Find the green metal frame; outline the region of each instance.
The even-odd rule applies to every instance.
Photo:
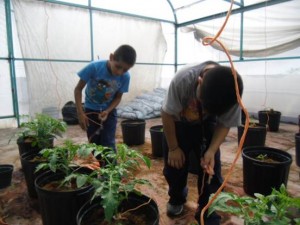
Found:
[[[7,36],[8,54],[8,58],[5,60],[8,60],[9,64],[10,76],[11,80],[12,96],[13,106],[13,110],[14,114],[12,115],[4,116],[0,117],[0,119],[5,118],[18,118],[19,113],[18,102],[17,89],[16,80],[15,67],[14,50],[13,45],[13,41],[12,37],[13,37],[12,31],[11,20],[11,13],[10,0],[5,0],[5,8],[6,22]],[[18,120],[18,126],[19,124],[19,118]]]
[[[81,8],[89,10],[90,19],[91,53],[91,61],[94,60],[93,43],[93,11],[100,11],[109,13],[122,15],[144,19],[156,21],[164,23],[169,23],[174,25],[174,63],[156,63],[138,62],[135,64],[144,65],[151,65],[174,66],[174,71],[176,72],[178,66],[184,64],[178,64],[178,29],[185,26],[226,16],[227,12],[223,12],[213,15],[182,23],[178,23],[176,13],[171,1],[172,0],[166,0],[170,7],[174,17],[174,21],[142,16],[111,10],[92,7],[91,0],[88,0],[88,6],[83,5],[52,0],[44,0],[45,2]],[[51,59],[23,58],[15,58],[14,55],[12,26],[11,15],[11,6],[10,0],[5,0],[5,7],[6,19],[8,50],[9,53],[8,58],[4,57],[0,57],[0,60],[7,60],[9,63],[12,91],[13,110],[14,114],[0,117],[0,119],[13,118],[17,118],[18,125],[20,125],[19,116],[19,111],[17,91],[15,68],[15,61],[41,61],[64,62],[89,62],[89,60],[83,60]],[[250,11],[256,9],[286,2],[292,0],[270,0],[249,6],[244,6],[244,1],[240,0],[240,2],[235,1],[234,3],[240,7],[231,11],[231,14],[241,14],[241,29],[240,38],[241,36],[240,47],[241,50],[239,60],[234,60],[234,62],[264,61],[275,60],[281,60],[300,59],[300,56],[275,58],[269,58],[243,59],[243,28],[244,12]],[[232,0],[222,0],[230,3]],[[229,61],[220,61],[220,63],[225,63]]]

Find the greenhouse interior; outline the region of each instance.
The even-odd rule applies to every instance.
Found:
[[[142,225],[187,225],[300,224],[300,0],[294,0],[42,0],[0,0],[0,170],[0,225],[91,225],[95,224]],[[209,75],[222,69],[213,85],[209,86]],[[57,187],[51,189],[48,179],[54,179]],[[209,103],[217,107],[215,114],[209,110]],[[184,117],[196,109],[197,117]],[[56,128],[46,135],[47,128],[55,124]],[[234,102],[228,105],[227,96],[231,96]],[[196,102],[192,110],[189,96]],[[212,93],[205,95],[205,84]],[[67,184],[66,190],[57,190]],[[230,74],[225,78],[225,69]]]

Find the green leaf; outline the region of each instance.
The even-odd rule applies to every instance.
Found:
[[[76,176],[76,183],[78,188],[79,186],[79,188],[83,186],[87,183],[88,180],[88,176],[84,174],[80,174]]]
[[[103,201],[102,199],[102,203],[104,210],[105,216],[105,220],[111,222],[111,221],[113,217],[116,213],[117,209],[119,205],[119,202],[117,197],[117,193],[116,193],[111,190],[108,191],[108,192],[103,195],[102,194]]]

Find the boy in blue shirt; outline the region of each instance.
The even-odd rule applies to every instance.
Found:
[[[74,93],[79,123],[82,129],[87,131],[87,135],[90,143],[94,143],[115,149],[115,136],[117,120],[117,114],[116,109],[122,98],[123,93],[128,92],[130,80],[130,75],[128,70],[133,67],[136,61],[136,52],[133,47],[126,45],[122,45],[113,53],[109,55],[109,60],[105,60],[92,62],[77,73],[80,79],[75,88]],[[85,87],[85,97],[84,110],[82,107],[82,92]]]

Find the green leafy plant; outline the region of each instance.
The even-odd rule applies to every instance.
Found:
[[[36,114],[34,118],[29,118],[29,121],[25,122],[22,122],[20,126],[21,130],[17,133],[18,137],[23,139],[23,140],[27,139],[27,140],[31,141],[33,148],[34,146],[43,147],[45,146],[50,147],[46,145],[48,144],[50,139],[59,136],[61,137],[62,135],[66,130],[67,126],[65,122],[59,120],[45,114]]]
[[[141,179],[136,177],[133,173],[136,169],[140,168],[140,163],[144,163],[149,169],[151,166],[151,162],[149,158],[143,155],[136,150],[130,149],[127,145],[123,144],[117,144],[117,152],[111,151],[103,151],[103,148],[99,151],[95,151],[95,156],[99,157],[105,161],[105,166],[101,167],[95,171],[101,179],[94,179],[93,183],[95,187],[95,193],[93,198],[100,196],[101,201],[100,203],[104,210],[105,220],[110,223],[114,217],[114,219],[118,219],[118,208],[123,200],[127,199],[129,192],[141,193],[135,189],[136,185],[139,184],[143,185],[145,184],[150,185],[149,181],[145,179]]]
[[[76,184],[74,188],[79,188],[87,184],[92,184],[94,172],[93,174],[92,169],[91,167],[91,172],[86,174],[78,171],[80,168],[85,167],[90,168],[93,162],[91,158],[92,152],[97,151],[99,152],[103,150],[103,147],[92,143],[86,144],[74,144],[72,141],[68,140],[61,146],[57,146],[53,148],[47,148],[40,151],[41,157],[47,162],[42,162],[37,166],[36,171],[43,170],[50,170],[55,173],[59,171],[63,174],[64,179],[59,182],[58,188],[65,187],[65,188],[72,187]]]
[[[273,189],[270,195],[264,195],[256,193],[255,198],[247,196],[239,196],[233,193],[221,192],[216,198],[211,205],[208,211],[208,215],[215,211],[218,211],[232,214],[244,219],[245,225],[284,225],[293,223],[297,225],[300,225],[300,218],[292,218],[290,209],[293,208],[300,210],[300,198],[296,198],[289,196],[285,186],[282,184],[279,190]]]

